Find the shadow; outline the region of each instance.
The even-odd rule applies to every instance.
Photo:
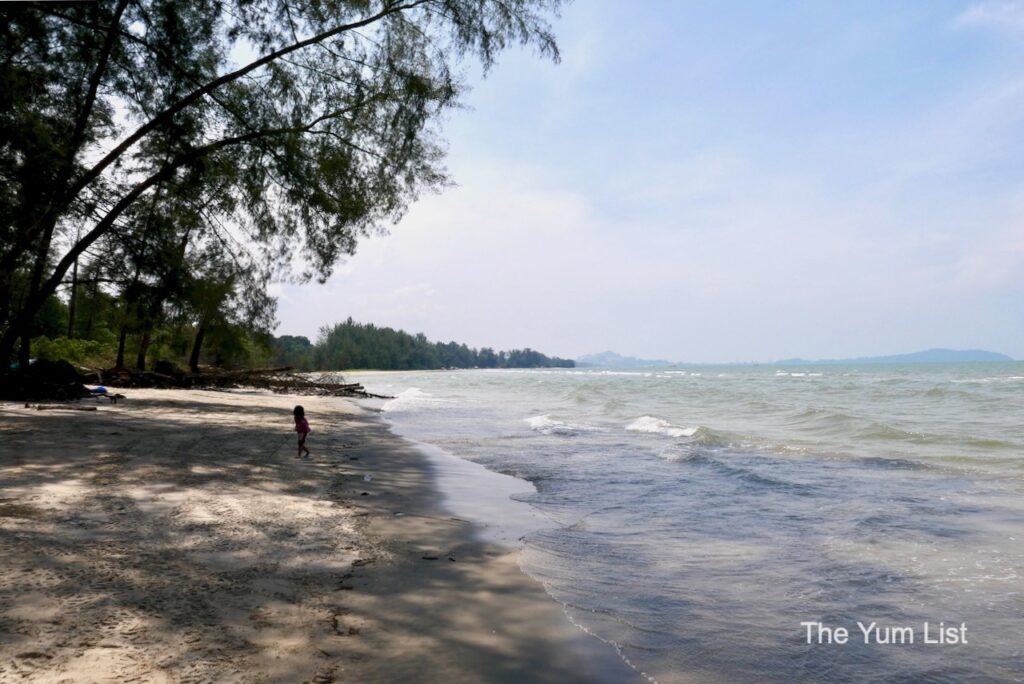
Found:
[[[607,647],[578,633],[539,586],[519,571],[514,552],[477,541],[472,526],[447,514],[438,503],[432,470],[414,447],[392,435],[376,417],[339,398],[126,389],[129,400],[94,412],[25,409],[19,404],[0,404],[0,681],[15,677],[165,681],[623,681],[640,678]],[[291,407],[304,404],[314,431],[309,438],[312,459],[296,459]]]

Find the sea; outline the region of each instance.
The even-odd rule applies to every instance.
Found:
[[[370,391],[395,397],[375,404],[395,432],[458,458],[533,483],[510,495],[546,521],[522,535],[521,568],[540,582],[579,628],[610,645],[636,670],[655,682],[1024,682],[1024,362],[966,364],[737,366],[633,369],[474,370],[346,374]]]

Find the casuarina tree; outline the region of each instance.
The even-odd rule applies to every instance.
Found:
[[[359,239],[397,220],[419,193],[440,188],[447,182],[439,126],[441,114],[460,103],[462,61],[471,57],[489,69],[500,51],[513,43],[531,46],[543,57],[559,57],[549,25],[562,0],[102,0],[92,3],[14,3],[0,5],[0,339],[0,360],[12,358],[20,340],[20,361],[27,361],[33,320],[84,252],[103,260],[102,240],[126,221],[135,220],[168,189],[201,188],[194,197],[210,220],[227,225],[261,267],[297,279],[325,279],[339,259],[353,252]]]

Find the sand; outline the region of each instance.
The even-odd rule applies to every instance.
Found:
[[[516,549],[483,541],[472,521],[452,516],[441,504],[435,473],[421,451],[390,433],[377,416],[347,400],[228,392],[122,390],[130,399],[92,411],[38,410],[11,403],[0,404],[0,681],[69,682],[329,682],[333,681],[562,682],[638,681],[609,647],[577,631],[541,587],[518,569]],[[310,459],[296,459],[290,408],[301,400],[313,426]]]

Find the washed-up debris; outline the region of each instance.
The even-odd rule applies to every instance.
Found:
[[[392,398],[366,392],[361,383],[344,383],[337,374],[303,374],[295,372],[292,367],[228,370],[212,368],[203,368],[197,373],[177,371],[172,368],[162,368],[167,372],[138,371],[121,368],[107,369],[99,372],[99,376],[107,384],[120,387],[218,389],[252,388],[269,390],[275,393],[320,396],[338,396],[368,398]]]

